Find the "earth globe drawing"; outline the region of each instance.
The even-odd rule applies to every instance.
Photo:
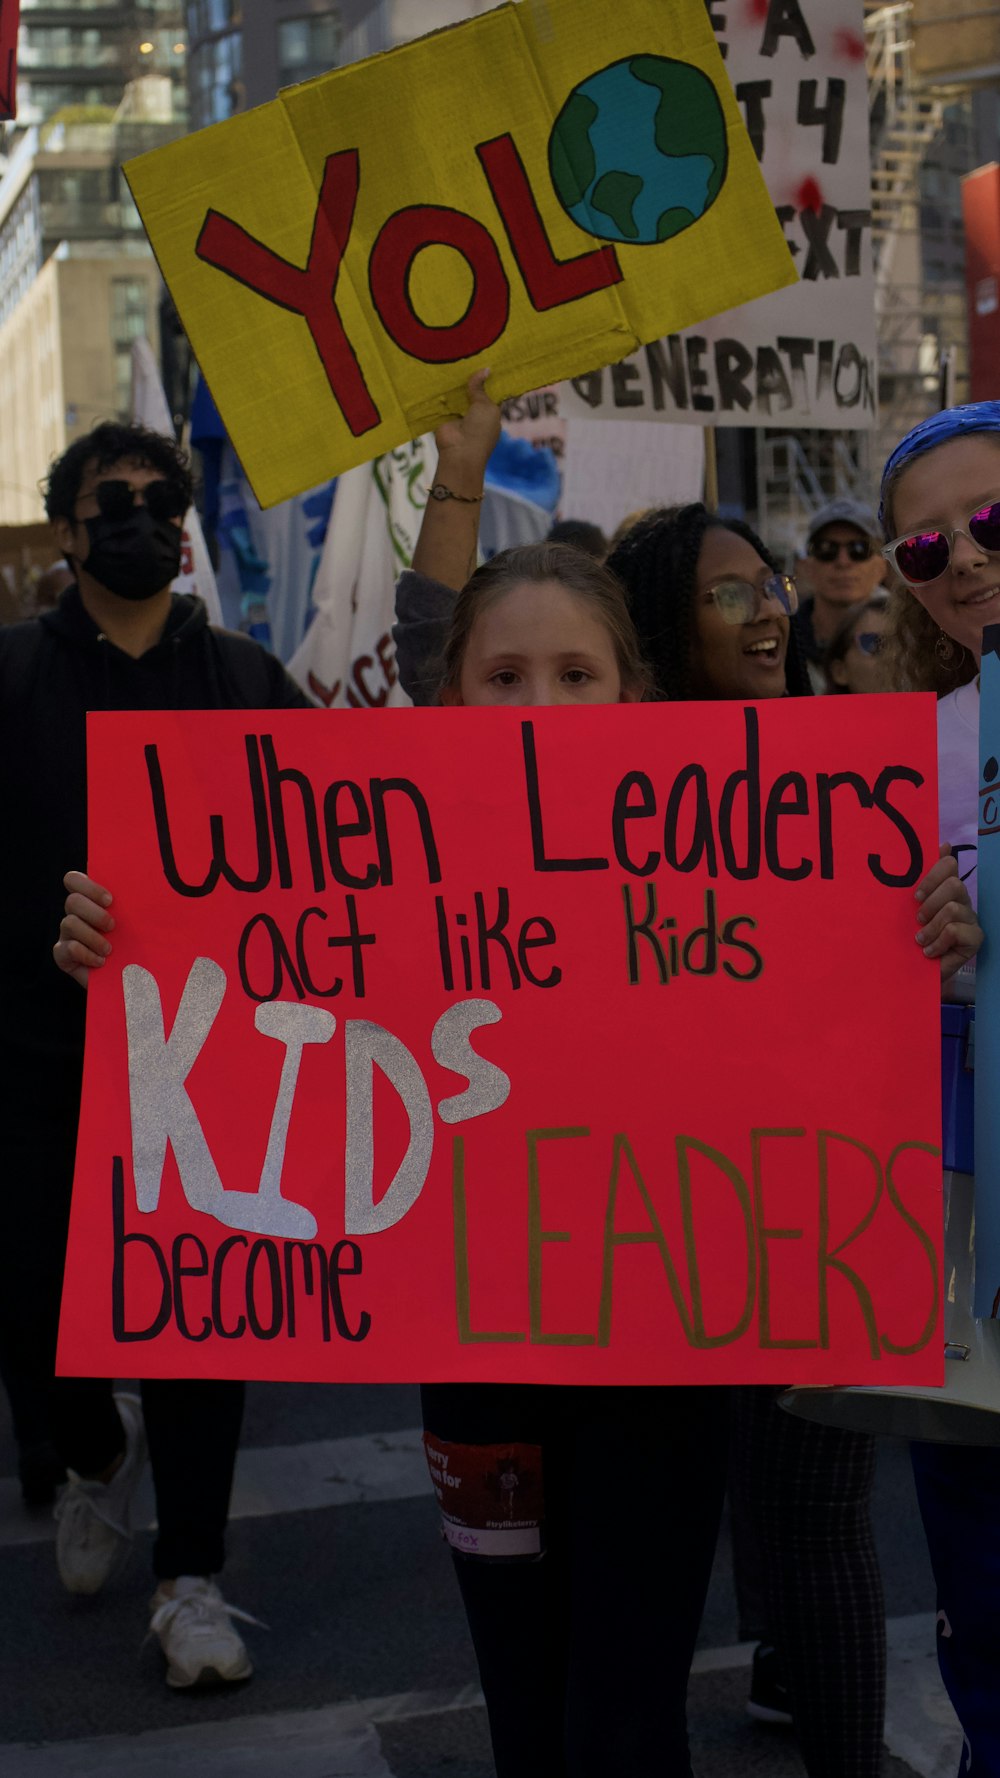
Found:
[[[725,182],[728,157],[726,121],[718,94],[709,77],[688,62],[642,53],[616,62],[587,77],[571,91],[556,120],[549,140],[549,164],[555,192],[568,215],[585,231],[607,241],[652,246],[669,240],[697,223],[710,210]]]

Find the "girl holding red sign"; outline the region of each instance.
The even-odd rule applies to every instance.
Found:
[[[684,1694],[709,1578],[726,1477],[727,1390],[438,1385],[424,1391],[428,1459],[455,1559],[486,1694],[499,1778],[603,1778],[619,1772],[690,1774]],[[776,1409],[762,1390],[762,1492],[769,1508],[768,1533],[782,1549],[774,1607],[793,1683],[797,1723],[813,1778],[864,1778],[880,1736],[880,1690],[842,1652],[879,1646],[881,1602],[867,1582],[855,1598],[851,1589],[865,1521],[868,1449],[859,1442],[852,1474],[838,1460],[849,1437],[789,1421],[788,1438],[775,1443]],[[625,539],[614,560],[633,598],[658,688],[679,697],[760,698],[807,690],[804,670],[789,631],[796,592],[751,533],[696,508],[654,517]],[[445,652],[443,699],[455,705],[609,703],[640,698],[649,681],[619,581],[573,550],[539,547],[509,554],[474,574],[455,607]],[[473,557],[483,473],[500,421],[478,378],[466,420],[441,428],[439,471],[415,566],[436,570],[439,585],[413,575],[400,589],[411,642],[434,654]],[[981,937],[950,858],[937,863],[921,885],[920,939],[926,955],[950,973],[978,948]],[[99,963],[101,908],[77,905],[58,949],[64,968]],[[401,662],[409,686],[427,701],[442,674],[416,673]],[[825,1685],[822,1712],[805,1682]],[[826,1488],[818,1508],[809,1494],[818,1478]]]
[[[687,1679],[706,1593],[724,1488],[728,1391],[716,1388],[651,1390],[436,1385],[423,1391],[428,1455],[480,1665],[499,1778],[604,1778],[609,1772],[690,1771],[685,1710]],[[439,473],[413,564],[397,591],[399,662],[404,685],[418,703],[433,700],[446,624],[442,701],[454,704],[612,702],[638,695],[642,682],[624,601],[616,608],[613,579],[572,551],[514,550],[472,574],[456,602],[453,594],[475,563],[478,504],[500,417],[478,375],[471,380],[469,413],[439,430]],[[793,1420],[778,1409],[775,1389],[742,1390],[740,1447],[766,1552],[773,1634],[780,1639],[799,1737],[810,1778],[874,1778],[881,1769],[885,1671],[884,1614],[870,1521],[874,1439]],[[749,529],[692,507],[648,516],[624,536],[609,564],[625,592],[659,695],[677,699],[751,699],[809,694],[808,675],[790,621],[797,604],[795,588]],[[919,942],[947,976],[977,950],[981,935],[951,856],[940,860],[920,885]]]

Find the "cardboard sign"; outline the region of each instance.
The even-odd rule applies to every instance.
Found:
[[[975,1079],[975,1315],[987,1319],[1000,1313],[1000,1204],[996,1187],[1000,1157],[1000,1106],[995,1084],[1000,1076],[1000,959],[995,939],[985,945],[976,962]],[[976,870],[978,915],[988,939],[1000,929],[1000,668],[1000,626],[985,630],[980,679],[980,759],[978,843]]]
[[[90,869],[116,891],[114,955],[91,983],[84,1096],[60,1344],[60,1368],[75,1373],[363,1380],[507,1379],[544,1382],[941,1381],[938,975],[916,947],[913,888],[936,849],[934,701],[858,698],[847,724],[835,700],[515,710],[92,715],[89,726]]]
[[[18,35],[20,0],[0,0],[0,119],[13,119],[16,114],[16,83],[17,65],[16,58]]]
[[[498,398],[620,358],[638,344],[796,279],[701,0],[651,7],[641,0],[547,0],[544,7],[508,4],[459,26],[283,92],[278,100],[134,160],[125,170],[150,240],[234,445],[264,506],[431,430],[447,414],[463,411],[469,371],[487,361]]]
[[[872,254],[868,103],[862,0],[764,0],[759,4],[712,0],[709,12],[771,196],[801,279],[798,285],[721,314],[693,330],[674,331],[618,364],[563,386],[559,409],[564,416],[675,421],[698,425],[871,429],[877,410],[875,290]]]

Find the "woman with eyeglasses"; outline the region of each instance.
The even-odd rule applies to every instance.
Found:
[[[830,693],[869,693],[891,690],[886,668],[886,651],[889,603],[889,594],[884,592],[848,609],[824,654],[823,663]]]
[[[882,522],[889,541],[884,552],[904,586],[894,595],[891,658],[902,684],[938,693],[940,835],[958,858],[961,874],[975,899],[979,787],[979,672],[985,627],[1000,622],[1000,400],[944,410],[910,432],[888,460],[882,483]],[[941,1673],[970,1748],[966,1770],[991,1778],[1000,1773],[1000,1448],[915,1444],[912,1449],[918,1496],[938,1592],[938,1654]],[[962,972],[968,999],[975,992],[972,966]]]
[[[737,1390],[737,1458],[756,1536],[762,1544],[767,1587],[765,1631],[780,1647],[796,1729],[809,1778],[877,1778],[881,1770],[885,1680],[884,1610],[870,1519],[875,1440],[793,1419],[777,1407],[777,1389]],[[695,505],[645,514],[621,539],[605,566],[621,581],[658,697],[673,700],[760,699],[811,694],[806,661],[792,620],[799,604],[796,586],[749,528]],[[475,565],[478,509],[486,463],[499,428],[499,412],[484,392],[484,372],[469,382],[471,404],[465,418],[439,429],[438,493],[427,507],[412,573],[402,575],[397,590],[396,654],[403,687],[417,704],[434,701],[440,681],[442,648],[458,592]],[[692,1500],[683,1465],[663,1496],[664,1526],[676,1513],[677,1488],[686,1500],[683,1580],[663,1602],[676,1648],[693,1644],[708,1578],[725,1470],[724,1449],[731,1400],[726,1389],[701,1387],[682,1391],[686,1436],[678,1439],[678,1458],[695,1439],[701,1478]],[[523,1673],[523,1649],[499,1631],[479,1660],[522,1674],[518,1683],[526,1695],[536,1681]],[[514,1584],[485,1571],[477,1579],[459,1555],[467,1597],[470,1584],[497,1590],[496,1623],[505,1622],[501,1605]],[[949,867],[939,866],[923,886],[929,898],[938,898]],[[664,1415],[677,1419],[682,1403],[664,1400]],[[431,1432],[440,1403],[428,1397]],[[940,957],[937,931],[926,954]]]
[[[807,1423],[778,1408],[779,1389],[746,1386],[732,1391],[733,1447],[730,1485],[741,1640],[757,1640],[748,1711],[762,1721],[792,1722],[809,1778],[876,1778],[882,1767],[886,1669],[884,1605],[871,1517],[876,1448],[873,1437]],[[812,688],[797,623],[798,593],[760,540],[744,524],[721,520],[699,505],[652,515],[629,532],[606,564],[625,584],[633,617],[659,693],[673,700],[809,696]]]

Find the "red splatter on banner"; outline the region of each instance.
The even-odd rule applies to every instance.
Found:
[[[808,176],[799,186],[796,193],[796,203],[800,210],[810,210],[815,214],[819,215],[824,208],[824,199],[822,190],[817,180],[812,176]]]
[[[16,61],[20,0],[0,0],[0,120],[13,119],[16,112]]]
[[[769,11],[769,0],[747,0],[748,17],[753,22],[765,22]]]
[[[856,63],[864,61],[866,52],[864,38],[860,33],[847,29],[840,29],[834,33],[834,49],[837,54],[852,62]]]

